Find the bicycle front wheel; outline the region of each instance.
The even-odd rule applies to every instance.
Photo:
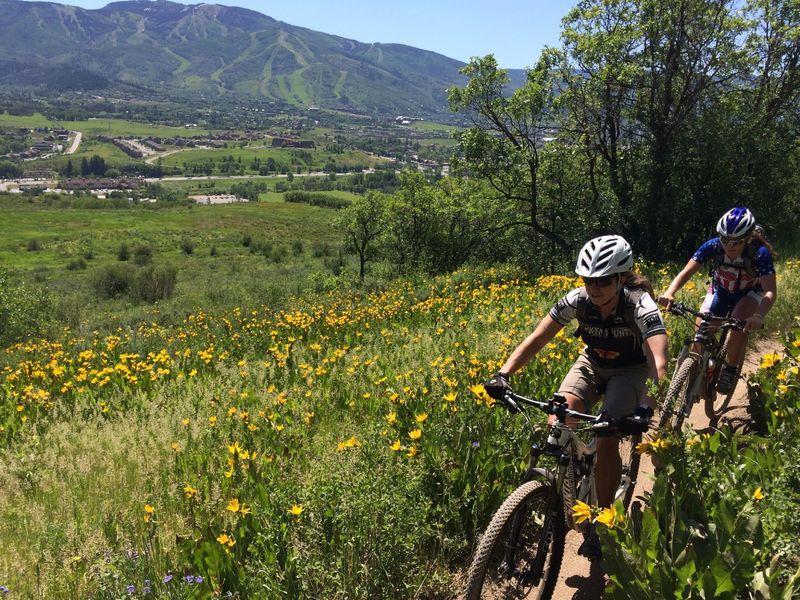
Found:
[[[669,426],[675,432],[680,432],[684,419],[690,413],[695,400],[693,391],[695,379],[700,373],[700,361],[698,357],[690,354],[685,357],[679,365],[673,377],[661,407],[658,424],[658,429]]]
[[[716,422],[726,410],[731,400],[737,385],[735,383],[730,392],[726,394],[718,393],[716,389],[716,384],[722,370],[727,363],[727,352],[729,340],[729,330],[723,331],[722,347],[719,353],[713,375],[708,384],[708,388],[705,400],[705,411],[707,416],[711,422]],[[741,360],[737,366],[737,382],[742,366],[743,360]]]
[[[464,596],[465,600],[492,599],[515,599],[546,600],[552,597],[562,562],[566,530],[561,498],[555,498],[551,482],[530,481],[517,488],[503,503],[494,515],[489,525],[481,538],[468,573],[467,588]]]
[[[626,510],[629,508],[634,492],[639,470],[641,459],[641,455],[636,449],[641,442],[641,435],[636,435],[623,438],[620,443],[619,448],[619,452],[622,462],[622,480],[615,496],[615,500],[621,500]]]

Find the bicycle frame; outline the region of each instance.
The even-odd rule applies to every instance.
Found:
[[[535,514],[540,518],[534,543],[524,541],[522,532],[528,520],[530,508],[526,501],[515,508],[502,548],[502,571],[507,578],[514,578],[524,588],[532,584],[538,587],[547,572],[548,558],[554,535],[559,535],[559,544],[563,544],[563,521],[566,516],[570,528],[575,528],[571,513],[577,497],[589,504],[597,504],[594,476],[595,470],[595,451],[591,444],[586,444],[578,434],[582,431],[598,435],[619,433],[616,420],[604,414],[599,416],[580,413],[567,408],[566,398],[556,394],[550,402],[531,400],[507,390],[503,403],[511,412],[522,413],[534,437],[539,433],[521,406],[533,406],[556,417],[549,426],[546,441],[542,446],[534,445],[531,449],[528,467],[521,487],[528,486],[532,480],[544,480],[547,484],[547,494],[542,497]],[[522,549],[535,546],[536,550],[524,564],[524,571],[517,570],[518,554]],[[540,468],[538,464],[540,456],[550,456],[556,460],[556,469]],[[616,495],[625,494],[632,479],[628,477]],[[577,427],[567,422],[567,419],[586,422],[584,426]],[[562,558],[559,553],[558,565]],[[563,545],[558,552],[563,552]]]
[[[536,401],[511,393],[506,400],[534,406],[556,416],[555,421],[551,424],[545,446],[532,445],[528,468],[525,475],[526,481],[541,477],[551,482],[551,494],[548,500],[538,550],[530,569],[525,578],[533,581],[537,586],[543,573],[551,531],[550,522],[559,516],[559,507],[563,502],[564,512],[571,529],[575,527],[572,517],[572,508],[577,495],[576,482],[567,475],[578,473],[574,466],[581,466],[581,489],[580,499],[589,504],[596,504],[597,500],[594,479],[594,450],[582,440],[566,421],[567,416],[594,423],[585,429],[607,429],[611,424],[597,416],[580,413],[566,408],[566,399],[555,395],[556,404]],[[538,460],[543,455],[555,457],[557,468],[555,472],[538,467]],[[511,539],[518,539],[520,529],[525,518],[523,513],[513,525]],[[509,564],[514,564],[517,549],[515,545],[508,548],[505,560]],[[524,416],[532,433],[536,431],[527,414],[523,410],[516,408]]]
[[[678,373],[683,362],[689,357],[693,358],[699,366],[699,372],[694,376],[680,405],[675,407],[675,413],[682,412],[685,418],[699,397],[711,398],[713,403],[716,385],[722,363],[726,337],[730,329],[743,330],[745,322],[741,320],[697,312],[679,303],[675,303],[668,309],[671,313],[690,320],[701,319],[694,336],[685,340],[683,348],[677,360],[674,373]],[[720,330],[720,338],[715,334]],[[699,352],[695,350],[699,346]]]

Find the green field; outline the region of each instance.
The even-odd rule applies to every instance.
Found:
[[[128,245],[132,261],[135,250],[143,245],[152,249],[154,265],[172,265],[178,270],[177,286],[173,298],[160,302],[156,312],[188,311],[196,307],[228,306],[234,303],[255,304],[270,298],[277,302],[291,294],[301,293],[313,284],[312,278],[325,276],[324,260],[337,252],[342,236],[330,226],[336,212],[329,209],[284,202],[277,194],[266,202],[229,205],[162,208],[145,206],[117,209],[61,209],[31,204],[15,196],[0,196],[0,263],[15,279],[28,281],[32,285],[43,284],[52,295],[57,318],[78,326],[92,328],[113,322],[133,322],[154,311],[152,306],[133,304],[123,298],[110,300],[97,297],[92,290],[92,280],[103,266],[116,264],[121,245]],[[182,248],[187,240],[194,250],[188,256]],[[76,261],[83,261],[86,268],[68,269]],[[242,245],[247,236],[252,240],[253,248]],[[222,190],[200,189],[200,193]]]
[[[429,121],[415,121],[410,125],[415,129],[426,131],[433,131],[450,132],[457,131],[462,128],[456,126],[437,123]]]
[[[106,135],[111,137],[120,136],[154,136],[167,137],[176,136],[189,137],[204,136],[208,135],[208,130],[196,127],[172,127],[156,125],[150,125],[139,122],[129,121],[118,119],[91,119],[83,121],[53,121],[38,113],[31,116],[15,116],[4,112],[0,116],[0,127],[26,127],[30,128],[43,127],[61,127],[71,130],[81,131],[85,135]]]

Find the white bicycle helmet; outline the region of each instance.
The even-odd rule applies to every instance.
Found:
[[[716,228],[719,235],[724,237],[735,238],[743,237],[750,233],[756,225],[755,219],[752,213],[746,207],[735,207],[726,212],[719,220]]]
[[[627,272],[633,267],[634,261],[632,249],[628,242],[619,235],[607,235],[592,239],[584,245],[579,254],[575,271],[581,277],[600,277]]]

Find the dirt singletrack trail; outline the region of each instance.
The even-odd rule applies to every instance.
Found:
[[[567,535],[562,566],[557,585],[553,595],[553,600],[595,600],[603,598],[603,590],[605,582],[604,572],[598,563],[593,563],[576,553],[584,537],[571,529]],[[740,379],[725,413],[719,419],[717,426],[728,423],[735,428],[749,421],[747,385],[744,380]],[[742,372],[746,375],[757,370],[764,354],[782,351],[782,344],[774,337],[766,337],[757,341],[747,352]],[[654,469],[649,455],[643,455],[635,489],[634,500],[650,488]],[[687,422],[697,431],[708,430],[712,425],[706,415],[702,401],[695,404]]]

